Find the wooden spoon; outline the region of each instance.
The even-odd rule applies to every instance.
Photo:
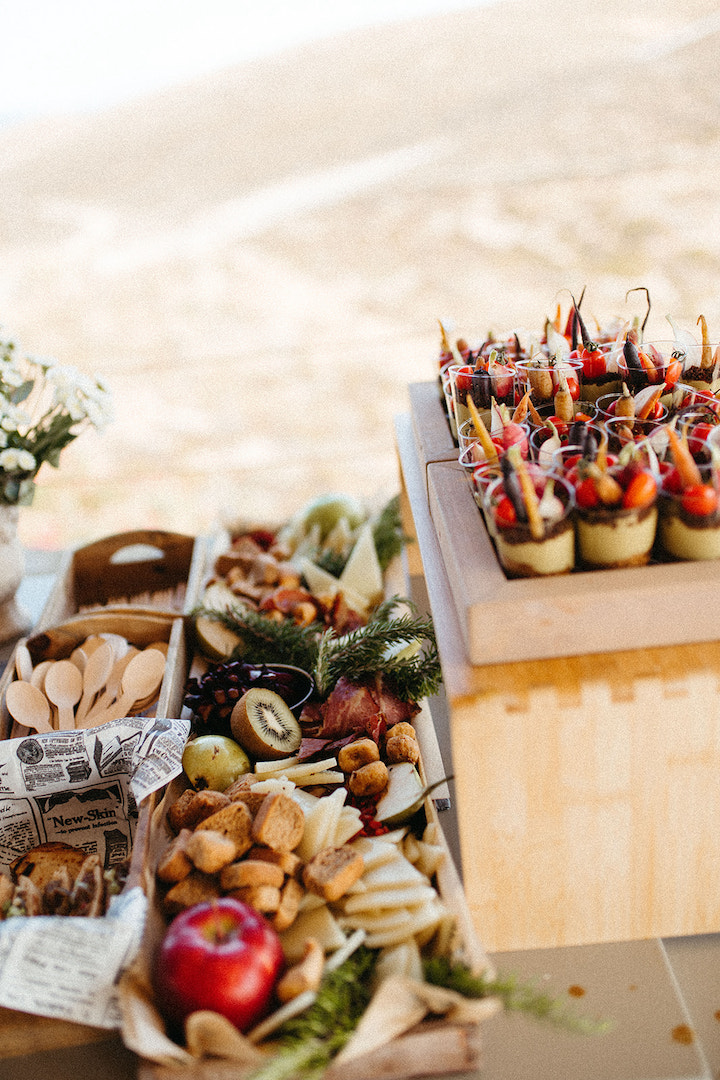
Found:
[[[134,646],[130,646],[128,651],[121,659],[116,659],[106,684],[105,690],[98,698],[86,715],[83,726],[89,727],[94,725],[96,717],[103,715],[116,699],[120,692],[121,681],[125,670],[134,656],[141,652]]]
[[[165,670],[165,656],[159,650],[147,649],[133,656],[122,677],[120,697],[106,710],[104,715],[94,717],[92,723],[97,726],[130,715],[133,705],[159,689]]]
[[[32,685],[43,691],[44,689],[44,681],[46,673],[53,664],[53,660],[44,660],[37,664],[33,670],[31,680]]]
[[[27,728],[33,729],[39,733],[47,733],[53,731],[50,721],[50,705],[44,694],[30,683],[17,679],[9,684],[6,691],[6,704],[9,712],[18,723]]]
[[[83,726],[82,722],[89,711],[98,693],[105,687],[115,662],[115,656],[111,643],[104,642],[90,654],[83,675],[83,686],[82,695],[75,714],[75,727]]]
[[[83,688],[83,677],[76,666],[69,660],[57,660],[46,673],[44,687],[45,694],[51,703],[58,707],[58,722],[59,730],[71,730],[75,727],[74,708],[82,696]]]
[[[18,679],[27,682],[31,681],[33,669],[33,664],[30,652],[26,644],[22,642],[17,644],[15,652],[15,666]]]

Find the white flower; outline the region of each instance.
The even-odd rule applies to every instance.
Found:
[[[37,463],[33,454],[26,450],[13,448],[8,448],[0,451],[0,469],[9,472],[32,472],[37,468]]]

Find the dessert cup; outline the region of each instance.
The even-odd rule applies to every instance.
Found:
[[[576,535],[579,562],[584,569],[605,569],[645,565],[649,562],[656,534],[658,514],[658,494],[649,505],[632,508],[600,506],[590,508],[578,505],[576,509]],[[618,477],[621,469],[617,466],[608,470],[611,476]]]
[[[545,405],[553,405],[554,397],[560,388],[562,374],[567,380],[568,388],[574,402],[579,401],[581,397],[583,363],[578,359],[564,359],[556,364],[543,357],[536,357],[531,360],[518,361],[515,366],[515,399],[519,402],[526,392],[531,391],[533,404],[538,410]]]
[[[716,509],[711,515],[700,515],[689,513],[683,508],[683,496],[662,489],[658,503],[658,544],[660,553],[663,557],[678,560],[711,560],[720,558],[720,509]]]
[[[532,473],[535,480],[535,487],[540,498],[548,484],[552,485],[551,492],[559,499],[558,515],[545,522],[544,535],[539,538],[533,536],[529,523],[517,521],[511,524],[502,524],[495,513],[501,500],[506,496],[503,477],[493,480],[489,485],[485,494],[486,515],[493,523],[491,534],[495,542],[498,558],[504,571],[509,578],[543,577],[569,573],[575,566],[575,544],[573,518],[574,510],[573,489],[566,479],[551,473],[542,474],[539,470]]]
[[[466,398],[471,397],[486,427],[490,428],[491,420],[491,407],[493,399],[500,405],[505,403],[511,410],[514,406],[514,372],[511,366],[491,362],[488,367],[475,368],[469,365],[464,365],[453,370],[451,381],[456,422],[459,430],[463,423],[471,417]]]
[[[686,356],[683,365],[682,382],[693,389],[710,394],[716,394],[720,389],[720,344],[709,344],[705,346],[701,345],[685,347]]]

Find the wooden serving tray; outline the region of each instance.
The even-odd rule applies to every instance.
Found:
[[[202,556],[202,540],[185,535],[157,530],[136,530],[112,535],[66,553],[54,587],[37,624],[37,629],[54,626],[83,610],[112,606],[150,611],[159,610],[177,614],[189,610],[189,597],[196,593],[195,581]]]
[[[468,1024],[433,1018],[428,1018],[404,1035],[369,1053],[331,1066],[324,1075],[324,1080],[411,1080],[416,1077],[444,1077],[450,1074],[475,1072],[481,1064],[481,1023]],[[437,838],[445,849],[445,857],[436,874],[437,891],[456,919],[458,939],[462,944],[465,961],[475,970],[493,973],[493,968],[476,934],[459,875],[443,836],[442,829],[437,827]],[[193,1060],[190,1064],[161,1064],[141,1058],[138,1073],[139,1080],[244,1080],[254,1069],[237,1061],[211,1057]],[[143,948],[146,963],[157,946],[164,922],[158,908],[149,921]],[[149,842],[144,847],[144,856],[154,859],[165,844],[159,837],[166,829],[156,812]],[[426,820],[438,826],[438,816],[432,798],[425,801]],[[144,869],[148,895],[153,896],[154,864]],[[492,1016],[501,1007],[496,999],[486,999],[486,1016]],[[421,761],[420,772],[425,778]]]
[[[716,562],[679,562],[613,570],[586,571],[547,578],[509,580],[505,577],[465,476],[456,463],[438,463],[427,466],[429,506],[470,662],[478,665],[710,641],[718,639],[717,612],[720,608],[720,576]]]
[[[410,401],[413,432],[418,452],[419,459],[424,467],[434,462],[457,460],[459,451],[450,429],[440,395],[439,382],[410,383],[408,390]]]
[[[155,710],[157,717],[180,717],[190,659],[188,651],[184,618],[153,611],[107,608],[75,616],[56,626],[46,628],[19,642],[27,645],[34,665],[45,659],[59,659],[68,657],[75,647],[92,634],[115,633],[122,635],[131,643],[141,648],[157,641],[168,642],[165,670]],[[13,722],[4,703],[8,685],[16,676],[15,651],[0,678],[0,738],[7,739]]]

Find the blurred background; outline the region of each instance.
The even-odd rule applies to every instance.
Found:
[[[604,319],[643,312],[641,285],[652,295],[649,336],[672,337],[666,315],[691,331],[703,313],[715,340],[720,339],[720,75],[717,63],[720,7],[708,0],[619,0],[490,0],[482,5],[420,0],[350,3],[125,0],[124,4],[27,0],[4,14],[5,51],[0,99],[0,327],[24,349],[105,376],[115,396],[115,421],[102,435],[85,434],[65,452],[59,470],[42,467],[34,504],[21,512],[20,534],[28,546],[55,548],[131,528],[164,528],[198,534],[228,516],[278,521],[321,491],[344,490],[374,502],[398,490],[392,417],[407,409],[407,384],[435,378],[440,319],[474,343],[488,334],[539,326],[585,287],[584,314]]]

